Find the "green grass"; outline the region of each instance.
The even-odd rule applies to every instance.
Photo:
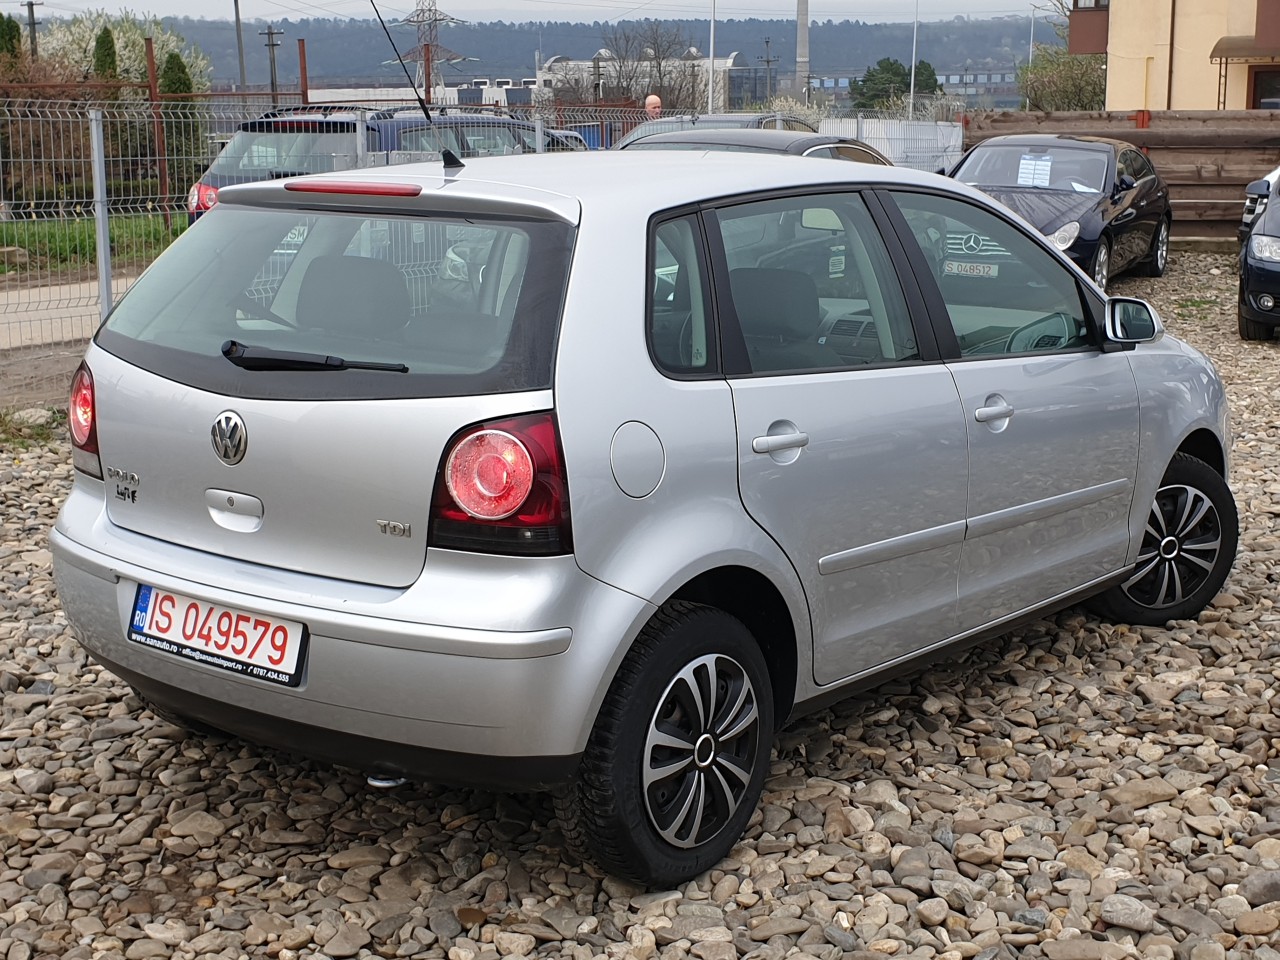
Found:
[[[66,422],[66,415],[64,411],[51,410],[53,415],[48,423],[37,425],[21,423],[17,419],[14,411],[7,411],[0,409],[0,448],[27,449],[31,447],[45,445],[55,438]]]
[[[62,220],[0,221],[0,245],[24,248],[35,265],[48,268],[91,266],[96,263],[96,225],[92,219]],[[141,264],[149,263],[187,228],[186,212],[174,212],[167,228],[163,216],[156,214],[111,217],[109,232],[114,263]]]
[[[1218,302],[1212,299],[1192,298],[1185,298],[1177,301],[1176,306],[1181,309],[1201,309],[1207,307],[1215,306]]]

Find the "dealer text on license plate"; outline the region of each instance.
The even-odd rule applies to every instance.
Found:
[[[175,655],[259,679],[287,686],[299,686],[308,635],[303,624],[241,611],[141,584],[138,588],[128,634],[128,640]]]
[[[983,277],[998,277],[998,265],[987,263],[977,263],[948,260],[944,262],[944,275]]]

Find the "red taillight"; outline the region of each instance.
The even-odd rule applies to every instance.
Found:
[[[88,367],[82,364],[75,373],[72,384],[70,401],[69,420],[73,443],[79,448],[97,453],[97,445],[93,380]]]
[[[449,455],[445,469],[446,485],[456,504],[473,518],[484,520],[500,520],[510,516],[524,503],[533,487],[534,465],[526,447],[514,436],[498,430],[484,430],[469,435],[455,446]]]
[[[189,213],[199,213],[211,209],[217,202],[218,192],[217,188],[209,185],[197,183],[190,189],[188,197],[188,205]]]
[[[447,449],[433,495],[429,545],[484,552],[532,555],[562,554],[571,550],[569,511],[564,465],[554,416],[548,412],[474,425],[457,434]]]
[[[102,474],[99,456],[96,423],[96,402],[92,375],[86,364],[82,363],[74,375],[71,388],[68,418],[73,447],[73,463],[76,468],[100,479]]]

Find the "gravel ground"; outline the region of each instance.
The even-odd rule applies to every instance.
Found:
[[[1280,344],[1241,343],[1234,327],[1235,280],[1231,258],[1186,254],[1159,280],[1119,280],[1113,292],[1151,297],[1170,329],[1213,355],[1232,392],[1235,434],[1233,478],[1242,514],[1241,554],[1227,587],[1199,621],[1135,630],[1070,610],[921,674],[792,725],[780,738],[764,797],[746,837],[718,868],[675,891],[642,891],[569,862],[545,799],[416,786],[374,793],[354,774],[302,763],[229,738],[199,739],[144,711],[125,685],[88,661],[69,634],[52,583],[45,533],[72,478],[67,443],[0,451],[0,958],[395,957],[716,960],[867,960],[886,957],[1207,960],[1280,960],[1280,713],[1273,705],[1280,640],[1273,639],[1280,488],[1275,369]]]

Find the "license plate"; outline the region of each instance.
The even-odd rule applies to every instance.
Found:
[[[221,606],[142,584],[138,588],[128,634],[128,640],[171,654],[268,682],[296,688],[301,682],[301,668],[305,661],[307,633],[303,624]]]
[[[944,275],[984,277],[998,277],[998,264],[964,262],[947,260],[944,263]]]

